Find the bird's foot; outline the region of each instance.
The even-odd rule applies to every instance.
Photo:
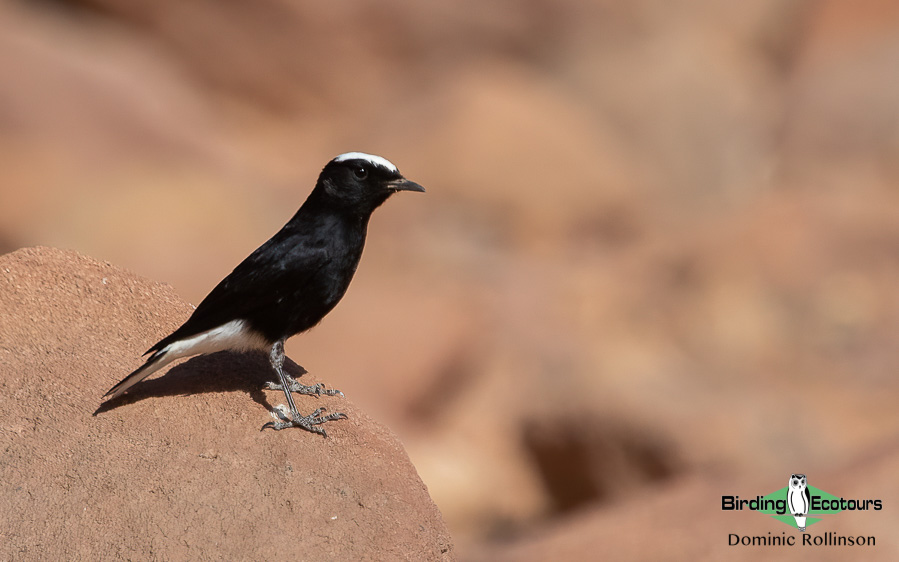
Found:
[[[289,375],[285,374],[289,385],[289,391],[304,395],[312,395],[319,396],[323,395],[332,396],[345,396],[342,392],[336,389],[327,389],[321,382],[314,385],[304,385]],[[283,385],[271,382],[266,382],[263,388],[269,390],[284,390]]]
[[[291,413],[289,408],[284,405],[278,405],[272,412],[272,416],[276,420],[266,423],[262,429],[269,428],[276,430],[285,429],[289,427],[299,427],[313,433],[320,434],[327,438],[327,434],[324,428],[320,426],[329,421],[333,421],[349,418],[346,414],[338,412],[325,415],[321,415],[325,410],[325,408],[319,408],[307,416],[302,416],[295,412]]]

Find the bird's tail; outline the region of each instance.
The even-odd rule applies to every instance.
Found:
[[[109,390],[104,396],[113,399],[121,395],[133,386],[177,358],[168,353],[166,348],[153,353],[142,366],[127,376]]]

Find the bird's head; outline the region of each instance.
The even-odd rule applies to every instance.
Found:
[[[359,152],[349,152],[336,157],[327,164],[320,174],[316,190],[321,189],[323,195],[330,203],[362,212],[371,212],[391,195],[399,191],[410,191],[425,192],[424,187],[403,177],[395,165],[383,157]]]

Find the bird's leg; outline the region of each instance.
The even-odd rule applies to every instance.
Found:
[[[284,391],[288,403],[289,413],[284,412],[284,407],[276,407],[274,414],[282,421],[274,421],[266,423],[263,427],[271,427],[276,430],[284,429],[288,427],[299,427],[311,432],[327,436],[325,429],[319,426],[329,421],[348,418],[344,413],[334,413],[323,416],[324,408],[319,408],[307,416],[300,415],[293,400],[291,392],[293,384],[299,384],[295,380],[288,376],[283,370],[284,353],[283,346],[283,341],[278,341],[272,347],[270,354],[270,361],[273,368],[277,373],[281,382],[278,388]]]
[[[304,385],[295,379],[289,374],[285,372],[283,374],[288,384],[288,388],[292,392],[304,395],[314,395],[318,396],[322,395],[335,396],[333,395],[345,396],[342,392],[336,389],[327,389],[324,384],[320,383],[313,385]],[[263,388],[269,390],[284,390],[283,384],[270,382],[266,382]]]

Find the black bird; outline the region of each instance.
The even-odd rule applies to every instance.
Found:
[[[299,415],[290,392],[305,394],[343,394],[335,390],[326,390],[319,384],[312,386],[302,385],[282,370],[285,340],[316,325],[331,311],[344,295],[359,263],[371,214],[394,193],[400,191],[425,191],[422,186],[403,177],[395,165],[382,157],[358,152],[351,152],[337,156],[324,167],[313,190],[299,210],[284,227],[243,261],[208,294],[182,326],[150,348],[144,355],[151,354],[144,364],[109,390],[105,396],[116,398],[152,373],[179,358],[225,350],[245,351],[259,349],[266,350],[280,383],[267,383],[266,388],[284,391],[290,412],[274,411],[281,420],[265,424],[277,430],[293,426],[326,435],[320,424],[347,417],[339,412],[321,416],[324,409],[320,408],[306,416]]]

